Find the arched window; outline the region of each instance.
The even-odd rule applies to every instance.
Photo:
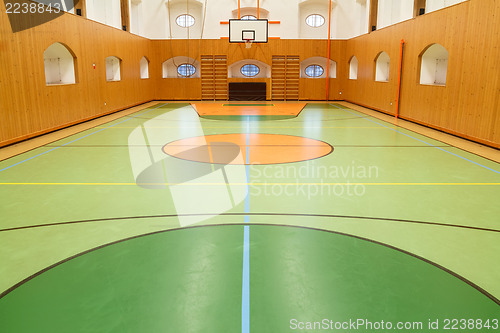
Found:
[[[322,16],[318,14],[313,14],[306,17],[306,24],[311,27],[318,27],[322,26],[325,22],[325,18]]]
[[[120,58],[113,56],[111,56],[106,58],[106,78],[108,82],[113,82],[122,80],[121,79],[121,59],[118,59]]]
[[[443,86],[446,84],[448,61],[448,51],[444,47],[439,44],[433,44],[429,46],[421,53],[420,58],[421,67],[420,72],[420,84],[433,85],[439,85]]]
[[[324,70],[322,66],[315,64],[313,65],[309,65],[305,70],[305,74],[309,77],[317,78],[324,74]]]
[[[257,20],[257,17],[253,15],[244,15],[246,16],[242,16],[241,19],[242,20]]]
[[[178,74],[183,77],[188,77],[192,76],[195,72],[196,70],[195,66],[186,63],[178,66],[177,71]]]
[[[349,62],[349,79],[355,80],[357,79],[358,69],[358,61],[356,57],[357,56],[352,56],[352,57]]]
[[[145,57],[143,57],[140,61],[140,78],[143,79],[149,79],[149,60]]]
[[[382,82],[387,82],[389,81],[390,59],[389,55],[385,52],[381,52],[376,58],[375,61],[375,81]]]
[[[240,70],[243,75],[249,77],[253,77],[259,74],[260,70],[259,67],[253,64],[246,64],[240,68],[242,69]]]
[[[71,84],[76,84],[76,74],[75,68],[76,58],[70,50],[64,45],[57,42],[48,47],[43,54],[44,58],[45,75],[46,85]]]
[[[195,23],[195,18],[192,16],[188,14],[182,14],[176,18],[176,22],[178,26],[185,27],[185,28],[193,26]]]

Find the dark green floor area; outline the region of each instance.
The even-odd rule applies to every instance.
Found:
[[[242,247],[243,225],[226,225],[191,228],[158,233],[131,239],[98,249],[56,266],[18,288],[0,301],[0,322],[4,332],[209,332],[236,332],[240,331]],[[290,325],[296,322],[313,322],[327,319],[337,322],[361,319],[373,322],[421,322],[427,325],[429,319],[464,318],[492,319],[500,316],[500,307],[469,285],[442,270],[409,255],[368,241],[328,232],[294,227],[256,225],[250,227],[251,235],[250,276],[251,332],[291,332]],[[431,332],[428,328],[418,331]],[[370,333],[370,329],[358,329]]]

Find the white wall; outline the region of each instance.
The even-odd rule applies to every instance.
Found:
[[[121,9],[120,0],[87,0],[86,3],[87,18],[122,30],[121,19]]]
[[[326,39],[328,34],[328,0],[260,0],[261,18],[266,18],[272,21],[280,21],[280,24],[269,24],[269,36],[285,39],[295,39],[300,38],[309,39]],[[189,30],[189,39],[200,39],[205,10],[204,6],[205,0],[189,0],[189,14],[195,17],[196,22],[194,26],[189,29],[178,27],[175,21],[178,15],[187,13],[186,0],[170,0],[170,16],[168,10],[168,0],[142,0],[142,31],[136,26],[137,9],[131,7],[132,32],[153,39],[165,39],[170,38],[169,18],[172,20],[172,39],[185,39]],[[348,39],[368,32],[369,0],[332,0],[332,15],[331,38],[336,39]],[[203,30],[203,39],[219,39],[223,37],[228,37],[228,25],[219,23],[237,17],[237,0],[207,0],[205,24]],[[310,14],[321,14],[325,19],[325,24],[318,28],[312,28],[306,25],[305,18]],[[256,6],[257,0],[241,0],[241,15],[256,15]]]
[[[377,29],[378,29],[407,20],[413,18],[413,12],[414,0],[379,0],[378,6],[377,23]]]
[[[130,22],[130,32],[139,35],[144,35],[143,9],[143,4],[142,0],[131,0],[129,4]]]
[[[365,0],[354,0],[350,1],[332,1],[332,38],[337,39],[349,39],[363,34],[368,33],[369,7],[369,1]]]
[[[280,21],[280,24],[269,24],[269,36],[285,39],[326,39],[328,34],[328,0],[260,0],[261,18],[267,18],[272,21]],[[187,12],[186,0],[170,0],[170,13],[167,6],[169,0],[129,0],[135,3],[141,2],[141,4],[131,5],[131,28],[133,32],[151,39],[166,39],[171,37],[175,39],[186,39],[189,33],[189,39],[200,39],[205,10],[204,6],[205,0],[189,0],[189,14],[195,17],[196,22],[194,26],[188,29],[179,27],[175,22],[176,17]],[[332,0],[331,39],[349,39],[369,32],[368,31],[370,0]],[[237,17],[238,0],[208,0],[203,35],[203,39],[219,39],[223,37],[228,37],[228,25],[219,23]],[[413,12],[414,0],[379,0],[378,11],[377,29],[401,22],[413,18]],[[435,10],[461,2],[466,0],[427,0],[427,12]],[[306,25],[305,20],[309,14],[321,14],[325,19],[325,24],[318,28],[313,28]],[[257,0],[241,0],[241,15],[256,14],[256,6]],[[88,0],[87,4],[101,2],[105,3],[119,0]],[[171,19],[172,36],[170,36],[169,20]]]
[[[466,1],[467,0],[426,0],[426,13],[427,13],[441,9],[450,6]]]
[[[173,38],[184,39],[197,39],[201,38],[201,34],[203,22],[203,4],[197,0],[188,0],[186,1],[171,1],[170,6],[167,6],[167,13],[168,17],[166,23],[167,37],[170,38],[170,30]],[[194,25],[190,27],[182,27],[176,24],[177,17],[183,14],[188,14],[194,17],[195,21]],[[169,27],[169,20],[171,21],[171,25]],[[170,7],[170,13],[168,10]]]

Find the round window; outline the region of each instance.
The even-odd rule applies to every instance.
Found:
[[[247,64],[241,67],[241,72],[244,76],[251,77],[256,76],[260,71],[259,67],[253,64]]]
[[[182,64],[178,66],[177,70],[178,74],[184,77],[189,77],[193,75],[194,74],[196,70],[195,66],[185,63],[187,64]]]
[[[194,25],[195,23],[195,18],[192,16],[188,14],[183,14],[179,16],[178,16],[176,20],[177,25],[181,26],[182,27],[190,27]]]
[[[325,18],[322,16],[318,14],[311,14],[313,15],[309,15],[306,19],[306,24],[309,26],[314,27],[318,27],[322,26],[325,22]]]
[[[257,20],[257,17],[252,15],[244,15],[246,16],[242,16],[241,19],[242,20]]]
[[[307,67],[306,66],[305,72],[307,76],[312,77],[320,77],[324,72],[324,70],[322,66],[318,65],[311,65]]]

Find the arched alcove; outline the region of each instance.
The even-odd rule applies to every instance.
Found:
[[[269,11],[266,9],[262,7],[262,3],[261,2],[261,6],[259,9],[259,14],[257,14],[257,8],[255,7],[241,7],[240,10],[240,17],[247,16],[255,16],[255,17],[259,16],[260,19],[267,19],[269,15]],[[237,8],[233,10],[232,11],[232,17],[237,19],[238,15],[238,10]]]
[[[349,61],[349,79],[354,80],[358,79],[357,78],[358,72],[358,61],[356,57],[357,56],[352,56],[350,60]]]
[[[200,78],[200,63],[192,58],[184,56],[176,56],[165,61],[162,65],[162,78]],[[179,75],[178,70],[178,66],[184,65],[182,64],[187,64],[195,66],[195,71],[193,75],[187,77]]]
[[[420,84],[429,85],[438,85],[443,86],[446,84],[448,61],[448,51],[442,45],[438,44],[431,44],[425,48],[422,52],[419,57],[420,67]]]
[[[115,56],[110,56],[105,59],[106,66],[106,80],[109,82],[113,82],[120,81],[121,79],[121,59]]]
[[[235,62],[228,66],[228,78],[249,78],[253,79],[258,78],[271,78],[271,67],[265,63],[254,59],[245,59]],[[254,65],[259,68],[259,72],[256,76],[248,77],[242,74],[241,69],[245,65]]]
[[[68,47],[61,43],[57,42],[48,47],[43,54],[44,58],[45,76],[46,84],[49,85],[72,84],[76,84],[76,58],[73,52]]]
[[[326,78],[327,74],[327,57],[311,57],[304,60],[300,63],[300,78],[311,78],[311,76],[307,75],[306,70],[309,66],[314,65],[319,65],[323,69],[323,73],[315,78]],[[329,62],[329,78],[337,78],[337,63],[330,59]]]
[[[149,79],[149,60],[144,55],[140,61],[140,78],[143,79]]]
[[[389,80],[390,64],[390,59],[389,55],[385,52],[381,52],[376,56],[375,61],[375,81],[382,82],[388,82]]]
[[[329,7],[328,2],[323,1],[311,0],[305,0],[299,3],[299,38],[325,38],[328,33],[328,13]],[[308,24],[308,17],[311,17],[312,15],[316,15],[323,20],[314,20],[315,23],[323,23],[321,24],[316,24],[312,25]]]
[[[171,1],[164,1],[167,8],[166,32],[171,34],[170,38],[179,39],[196,38],[200,38],[202,31],[204,10],[203,9],[204,4],[198,0],[169,0]],[[178,18],[184,15],[188,15],[194,19],[193,24],[188,26],[182,26],[178,24]],[[185,22],[182,19],[181,22]]]

